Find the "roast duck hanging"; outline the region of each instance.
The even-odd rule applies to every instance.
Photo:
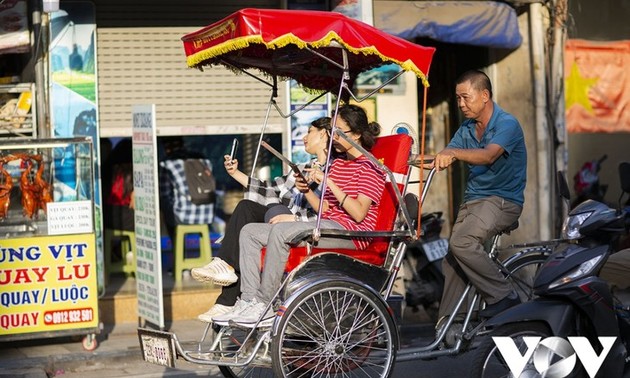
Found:
[[[10,203],[10,199],[11,191],[13,187],[13,180],[9,172],[4,167],[6,161],[3,158],[0,162],[0,220],[7,218]]]
[[[41,155],[27,155],[26,158],[22,157],[24,169],[21,175],[20,184],[22,195],[22,205],[25,216],[32,219],[37,217],[40,209],[46,213],[46,204],[53,201],[49,183],[42,178],[45,170],[45,164]],[[38,165],[37,171],[34,173],[34,160]]]

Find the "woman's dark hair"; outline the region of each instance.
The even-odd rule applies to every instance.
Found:
[[[339,108],[337,115],[343,119],[353,133],[360,135],[360,142],[362,147],[369,151],[375,143],[375,138],[380,134],[381,126],[375,122],[368,122],[367,115],[364,109],[359,106],[352,104],[348,104]]]
[[[332,125],[332,121],[331,117],[321,117],[311,122],[311,126],[312,126],[320,130],[324,129],[327,133],[328,138],[332,137],[331,136]],[[331,158],[335,158],[339,156],[340,154],[334,149],[332,149],[332,151]],[[328,153],[327,147],[324,152]],[[329,141],[328,139],[327,144]]]
[[[329,117],[321,117],[311,122],[311,126],[312,126],[318,129],[324,129],[328,131],[329,137],[332,126],[331,128],[331,123],[332,119]]]

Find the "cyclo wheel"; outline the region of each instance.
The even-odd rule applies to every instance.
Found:
[[[277,377],[321,377],[387,377],[393,369],[397,336],[394,322],[387,309],[376,295],[366,288],[354,283],[343,281],[327,281],[313,286],[300,293],[287,309],[279,322],[276,335],[272,338],[271,353],[273,370]]]
[[[271,367],[270,359],[267,353],[267,356],[263,361],[257,356],[249,365],[240,367],[232,366],[218,365],[219,369],[223,376],[229,378],[274,378],[275,376]],[[231,334],[223,336],[220,342],[220,346],[221,350],[230,351],[237,351],[242,345],[242,341],[248,333],[243,330],[233,330]],[[217,333],[221,327],[214,325],[213,328],[213,332]]]
[[[237,367],[219,366],[220,371],[224,377],[233,378],[271,378],[276,377],[271,369],[272,368],[264,367],[251,366],[241,367]]]
[[[509,273],[506,278],[510,280],[514,288],[517,292],[522,301],[526,301],[530,300],[534,297],[533,286],[535,276],[538,270],[547,259],[552,252],[550,248],[544,247],[536,247],[523,250],[514,255],[503,262],[505,267]]]

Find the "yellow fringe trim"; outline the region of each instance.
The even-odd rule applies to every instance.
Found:
[[[416,76],[420,78],[424,86],[428,87],[429,83],[425,74],[410,60],[402,62],[383,55],[376,48],[372,46],[361,48],[355,48],[342,41],[342,40],[335,32],[331,31],[323,38],[317,41],[311,42],[304,42],[291,33],[286,34],[268,43],[263,40],[261,36],[248,36],[235,38],[228,41],[195,53],[187,57],[187,66],[192,67],[203,66],[205,61],[229,52],[243,49],[247,47],[251,44],[263,44],[269,49],[274,49],[281,48],[290,44],[294,44],[301,49],[308,47],[314,48],[327,47],[334,40],[351,52],[355,54],[376,55],[384,62],[394,63],[400,66],[403,70],[413,72]]]

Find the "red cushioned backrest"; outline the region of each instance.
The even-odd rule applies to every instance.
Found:
[[[395,135],[380,137],[370,152],[394,173],[400,191],[404,190],[405,178],[401,179],[400,175],[406,176],[409,170],[408,161],[412,143],[412,139],[409,135],[403,134],[395,134]],[[380,231],[389,231],[393,229],[394,222],[396,218],[398,206],[398,201],[392,182],[388,179],[386,183],[384,191],[378,206],[378,215],[375,230]],[[371,255],[368,262],[377,263],[384,260],[386,252],[389,242],[388,238],[374,238],[368,247],[363,251],[365,256]]]
[[[409,170],[408,161],[413,139],[407,134],[397,134],[377,138],[376,143],[370,152],[393,172],[399,189],[403,190]],[[333,249],[329,248],[323,249],[313,248],[312,253],[331,252],[336,252],[351,256],[368,263],[379,265],[384,263],[389,243],[389,238],[373,238],[369,246],[363,250]],[[398,210],[398,200],[392,184],[388,178],[378,206],[378,216],[375,231],[392,231]],[[290,271],[307,257],[307,249],[303,247],[292,247],[286,267],[286,271]],[[263,250],[263,262],[264,260],[264,248]]]
[[[382,137],[376,139],[376,143],[372,148],[371,153],[394,173],[399,190],[403,191],[410,168],[407,163],[413,140],[408,134],[396,134]],[[315,247],[311,250],[313,254],[324,252],[338,252],[371,264],[380,265],[384,263],[389,243],[389,238],[373,238],[369,246],[363,250],[332,248],[319,249]],[[378,216],[374,231],[392,231],[398,210],[398,200],[392,184],[388,177],[378,208]],[[292,247],[289,256],[285,270],[290,272],[307,257],[307,247]],[[264,263],[265,247],[262,251],[263,265]]]
[[[399,174],[395,181],[403,181],[398,183],[399,190],[403,190],[404,186],[404,180],[400,180],[400,175],[407,175],[409,168],[407,163],[412,142],[412,138],[405,134],[395,134],[395,135],[380,137],[370,152],[394,173]],[[392,230],[398,206],[398,199],[391,183],[388,178],[382,197],[378,206],[378,215],[375,230]]]

